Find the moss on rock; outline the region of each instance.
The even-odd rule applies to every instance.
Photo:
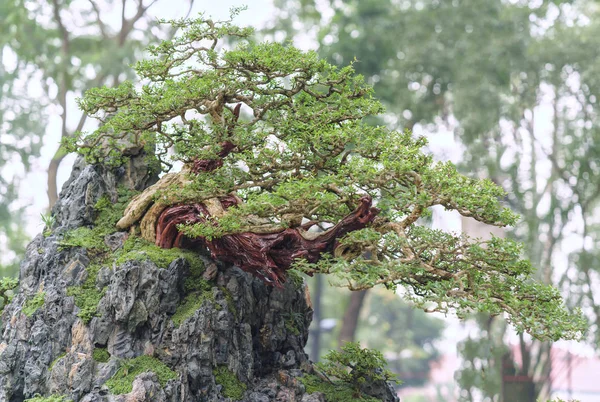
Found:
[[[60,243],[61,248],[70,247],[81,247],[98,252],[105,252],[109,250],[104,241],[105,236],[113,233],[117,231],[116,226],[117,221],[121,218],[127,205],[136,192],[131,191],[120,187],[116,190],[118,194],[117,201],[113,203],[107,195],[102,196],[94,207],[97,213],[93,228],[85,227],[80,227],[72,230],[66,233]]]
[[[26,399],[25,402],[71,402],[73,401],[66,396],[62,395],[52,395],[47,397],[37,396],[33,397],[35,398]]]
[[[50,365],[48,370],[51,371],[56,363],[61,359],[66,356],[66,353],[62,353],[52,361]]]
[[[219,288],[221,289],[225,295],[226,300],[229,311],[233,314],[236,320],[238,320],[238,313],[233,297],[232,293],[226,288],[224,287]]]
[[[105,384],[113,394],[118,395],[131,392],[133,388],[133,382],[138,375],[147,372],[151,372],[155,373],[161,386],[164,387],[168,381],[177,378],[177,373],[171,369],[158,359],[147,355],[143,355],[136,358],[122,361],[119,369]]]
[[[99,290],[96,286],[96,281],[101,265],[97,263],[94,263],[86,268],[88,275],[85,281],[82,285],[68,287],[67,292],[67,296],[73,296],[76,306],[80,309],[78,316],[87,324],[93,317],[97,316],[97,307],[105,292],[105,289]]]
[[[93,351],[92,355],[93,359],[97,362],[104,363],[108,362],[110,359],[110,355],[106,348],[95,348]]]
[[[29,317],[33,315],[38,309],[44,305],[45,299],[45,292],[38,292],[33,298],[27,299],[23,306],[22,311],[25,315]]]
[[[222,395],[235,401],[241,400],[247,388],[246,384],[239,380],[236,375],[225,366],[219,366],[213,370],[213,375],[214,373],[216,383],[222,386]]]
[[[194,252],[177,248],[167,249],[163,249],[139,237],[130,236],[124,244],[123,248],[117,255],[115,261],[117,265],[132,260],[149,260],[156,264],[159,268],[167,268],[171,262],[178,258],[184,257],[190,265],[190,270],[199,271],[200,275],[204,270],[204,264],[201,258]]]
[[[191,317],[202,305],[207,300],[214,301],[213,287],[209,282],[203,279],[198,279],[194,284],[194,286],[184,299],[182,303],[178,306],[176,311],[172,318],[174,324],[177,328],[185,321]],[[219,305],[215,303],[215,308],[218,309]]]

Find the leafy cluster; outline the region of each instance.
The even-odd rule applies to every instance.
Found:
[[[395,374],[384,368],[387,364],[381,352],[365,348],[361,348],[359,343],[355,342],[347,342],[342,346],[340,351],[332,350],[324,357],[324,361],[316,364],[317,368],[329,377],[352,385],[354,393],[353,397],[361,397],[361,387],[367,384],[375,382],[385,382],[390,381],[398,383],[398,381]]]
[[[4,277],[0,279],[0,314],[4,307],[11,301],[14,294],[14,290],[18,285],[18,280],[15,278]]]
[[[318,392],[323,394],[327,402],[346,402],[350,401],[357,402],[380,402],[380,399],[375,398],[365,395],[357,397],[351,384],[339,381],[334,382],[328,381],[316,375],[305,375],[299,379],[305,387],[307,393],[310,394]]]
[[[244,202],[205,223],[178,227],[189,236],[215,237],[246,231],[259,231],[265,223],[279,228],[296,227],[303,221],[319,222],[323,228],[338,222],[355,209],[364,195],[372,196],[381,212],[370,227],[349,233],[335,252],[314,263],[298,260],[295,268],[307,273],[332,273],[341,285],[354,289],[365,289],[380,284],[392,289],[399,285],[407,286],[407,297],[431,311],[456,310],[461,316],[476,310],[507,315],[518,331],[528,331],[540,339],[579,338],[585,326],[580,313],[569,314],[555,289],[531,282],[532,266],[520,258],[521,249],[514,241],[495,238],[487,242],[429,229],[417,223],[436,204],[485,223],[498,226],[514,225],[518,216],[500,204],[505,192],[491,181],[473,179],[460,175],[452,163],[437,163],[422,150],[427,140],[380,126],[367,125],[363,120],[384,111],[382,105],[372,97],[372,89],[351,65],[339,69],[309,52],[276,43],[256,43],[250,40],[251,30],[234,26],[230,21],[218,22],[203,18],[171,22],[176,27],[186,27],[180,35],[148,50],[153,57],[137,64],[136,71],[146,84],[138,88],[128,81],[115,88],[92,88],[80,102],[80,107],[103,123],[95,132],[73,138],[67,145],[92,161],[108,164],[120,163],[132,148],[144,147],[154,152],[166,171],[176,160],[190,165],[196,160],[216,159],[226,143],[234,144],[231,152],[222,158],[222,165],[208,174],[189,174],[190,185],[169,189],[170,200],[184,200],[193,194],[195,203],[234,192]],[[236,37],[237,47],[219,51],[221,41]],[[234,109],[242,104],[242,115],[238,120]]]

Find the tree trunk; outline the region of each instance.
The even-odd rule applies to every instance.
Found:
[[[157,179],[148,173],[144,156],[131,158],[127,166],[111,169],[78,161],[53,210],[55,221],[50,236],[38,235],[28,247],[20,272],[20,286],[12,301],[3,309],[0,343],[0,401],[21,402],[36,395],[64,395],[76,402],[122,402],[147,401],[160,402],[233,401],[323,401],[319,393],[308,395],[301,381],[305,373],[312,373],[312,367],[304,351],[312,314],[305,284],[288,279],[283,289],[274,288],[235,267],[220,265],[205,255],[176,249],[164,250],[143,242],[132,233],[118,232],[112,226],[102,233],[97,208],[103,203],[110,213],[119,201],[117,187],[143,190]],[[397,401],[387,386],[381,386],[385,400]]]
[[[351,291],[350,300],[343,317],[342,326],[338,338],[338,346],[341,347],[344,342],[350,342],[354,341],[360,313],[368,290],[352,292]]]

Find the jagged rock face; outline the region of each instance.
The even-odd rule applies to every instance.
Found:
[[[94,222],[96,211],[94,207],[103,196],[115,199],[117,185],[142,190],[157,179],[148,174],[143,163],[133,158],[129,167],[111,170],[78,162],[54,209],[56,224],[48,238],[39,234],[28,247],[26,256],[21,266],[19,291],[3,312],[0,342],[0,401],[19,402],[37,395],[64,395],[74,401],[221,401],[240,400],[257,402],[280,401],[324,401],[320,393],[307,394],[299,378],[312,368],[303,349],[307,339],[312,310],[305,285],[290,280],[282,289],[270,287],[236,267],[218,266],[205,256],[198,256],[204,267],[204,288],[193,293],[197,300],[191,300],[189,278],[194,276],[192,264],[185,258],[175,257],[164,266],[145,258],[123,259],[117,263],[109,258],[97,266],[91,286],[99,297],[93,313],[86,320],[69,289],[89,282],[96,255],[83,247],[66,247],[60,242],[68,231]],[[116,233],[104,238],[109,253],[118,253],[127,238],[127,233]],[[127,389],[117,392],[113,380],[129,374],[133,374]],[[152,371],[137,368],[134,363],[141,356],[152,356]],[[219,368],[234,381],[224,381],[217,372]],[[388,388],[384,388],[389,396],[383,400],[395,400]],[[96,357],[98,351],[109,354],[105,358]]]

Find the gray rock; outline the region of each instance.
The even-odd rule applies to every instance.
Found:
[[[123,246],[129,235],[127,232],[117,232],[112,234],[106,235],[104,239],[104,242],[113,252],[123,247]]]
[[[312,313],[303,288],[299,289],[289,283],[282,289],[273,288],[235,267],[224,267],[201,255],[207,269],[205,277],[213,287],[190,293],[184,285],[190,274],[190,266],[184,258],[175,258],[165,270],[149,260],[133,260],[101,267],[96,278],[95,286],[104,293],[97,307],[97,315],[86,324],[77,315],[82,309],[68,293],[68,287],[81,285],[86,280],[94,255],[81,248],[64,248],[59,243],[66,232],[81,226],[91,226],[96,216],[95,204],[104,195],[116,202],[118,184],[141,190],[156,180],[141,157],[134,157],[124,168],[112,169],[88,165],[78,160],[53,211],[57,221],[49,237],[37,236],[28,247],[20,272],[20,289],[11,302],[2,311],[0,332],[0,401],[20,402],[35,395],[64,394],[76,401],[95,402],[155,401],[160,402],[178,402],[227,401],[222,384],[217,384],[213,371],[221,365],[248,387],[242,400],[260,402],[295,400],[307,402],[324,401],[321,394],[306,395],[299,378],[310,364],[304,350]],[[177,376],[162,386],[157,373],[149,371],[136,376],[130,394],[113,395],[105,384],[127,360],[144,354],[152,356],[166,365]],[[29,317],[21,313],[22,305],[41,291],[45,292],[45,304]],[[119,251],[128,234],[116,232],[103,239],[113,253]],[[93,359],[94,348],[106,348],[111,359],[103,364]],[[174,314],[181,315],[182,305],[190,313],[176,326],[172,319]],[[296,332],[286,330],[285,319],[291,315],[295,316]]]

